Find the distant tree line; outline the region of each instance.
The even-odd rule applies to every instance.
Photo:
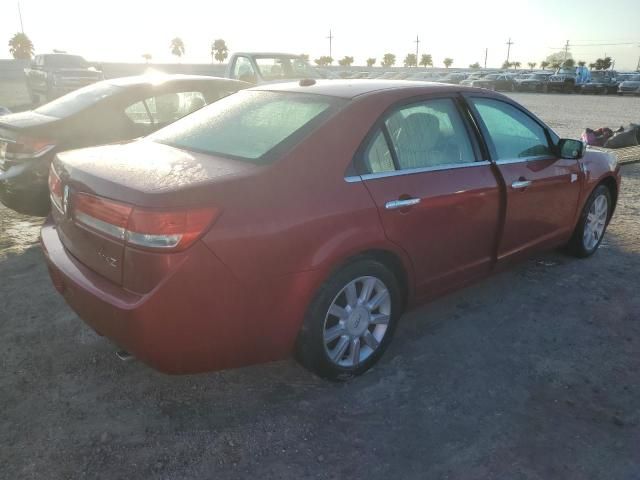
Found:
[[[34,54],[34,45],[27,35],[21,32],[13,35],[9,41],[9,53],[16,59],[30,60]],[[575,61],[572,57],[570,52],[555,52],[539,63],[541,69],[544,70],[549,67],[553,69],[570,68],[587,65],[585,61]],[[228,57],[229,49],[224,39],[216,39],[210,46],[211,62],[217,61],[222,64]],[[403,63],[405,67],[434,67],[432,54],[422,54],[419,60],[415,53],[408,53],[404,59]],[[170,43],[170,52],[180,60],[185,53],[185,45],[181,37],[174,37]],[[607,56],[588,64],[589,68],[593,70],[608,70],[614,65],[611,57]],[[386,68],[396,65],[396,55],[391,53],[385,53],[379,65]],[[335,60],[329,56],[321,56],[313,60],[315,64],[321,67],[332,65]],[[349,67],[354,64],[354,56],[346,56],[337,61],[340,66]],[[505,61],[502,65],[503,69],[513,68],[517,70],[523,65],[518,61]],[[452,66],[455,60],[448,57],[443,60],[444,67],[448,68]],[[375,66],[377,59],[369,56],[366,60],[367,67]],[[143,53],[142,57],[147,64],[153,59],[151,53]],[[469,68],[481,69],[480,62],[469,64]],[[536,62],[527,62],[528,67],[533,70],[539,64]],[[303,53],[300,57],[309,62],[309,55]]]

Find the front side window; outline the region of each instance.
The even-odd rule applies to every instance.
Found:
[[[544,128],[522,111],[507,103],[497,100],[485,98],[473,98],[471,101],[485,126],[497,156],[496,160],[506,160],[539,156],[547,156],[552,154]]]
[[[256,91],[241,91],[220,100],[160,130],[148,138],[152,140],[179,148],[256,162],[268,161],[263,157],[279,146],[288,145],[299,139],[321,121],[338,108],[343,101],[337,98],[318,95]]]

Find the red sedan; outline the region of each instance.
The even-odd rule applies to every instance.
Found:
[[[90,326],[151,366],[171,374],[221,369],[280,359],[294,353],[305,366],[326,377],[339,378],[364,372],[379,359],[389,342],[403,310],[468,284],[536,251],[562,246],[581,258],[596,252],[615,207],[620,181],[619,167],[609,154],[584,148],[580,141],[561,139],[533,114],[505,96],[484,90],[457,86],[394,81],[301,81],[297,83],[267,85],[233,94],[141,140],[62,153],[53,162],[49,179],[53,211],[41,232],[53,282],[69,304]]]

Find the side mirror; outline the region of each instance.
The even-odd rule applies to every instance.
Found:
[[[559,152],[560,157],[566,159],[579,159],[583,157],[585,150],[585,145],[582,141],[578,140],[570,139],[561,139],[559,142],[557,147]]]

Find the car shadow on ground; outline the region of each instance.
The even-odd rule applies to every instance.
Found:
[[[640,268],[640,226],[637,221],[640,202],[640,168],[634,166],[625,177],[620,205],[601,248],[591,259],[577,260],[556,251],[537,255],[511,269],[404,315],[392,343],[379,364],[367,373],[346,383],[326,383],[289,360],[217,373],[175,377],[160,374],[137,362],[123,364],[114,355],[116,347],[97,335],[72,313],[51,287],[39,249],[30,248],[0,263],[0,279],[11,279],[0,288],[0,347],[3,352],[0,371],[1,462],[7,476],[138,478],[362,478],[632,478],[640,469],[636,446],[640,440],[640,408],[637,403],[640,366],[640,303],[637,274]]]

